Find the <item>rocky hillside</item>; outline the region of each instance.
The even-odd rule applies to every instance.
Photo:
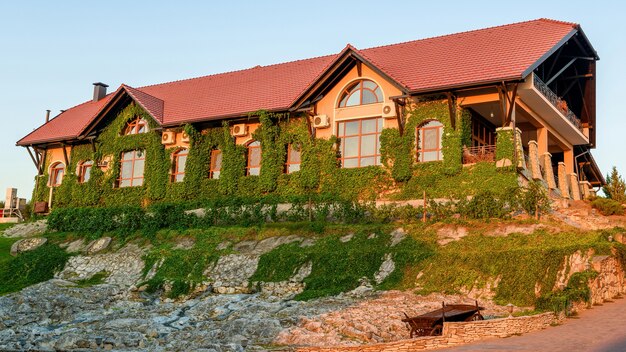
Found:
[[[0,239],[0,279],[3,283],[0,300],[0,349],[86,350],[98,347],[122,350],[185,350],[230,351],[280,349],[296,345],[347,345],[393,341],[409,337],[401,318],[406,314],[415,315],[437,308],[443,302],[473,303],[476,298],[487,309],[482,313],[488,317],[507,315],[506,303],[514,303],[519,314],[533,310],[536,303],[545,309],[557,309],[562,302],[578,301],[601,302],[624,292],[623,264],[626,259],[621,217],[601,217],[584,205],[563,210],[539,222],[527,219],[485,222],[461,221],[431,224],[341,225],[328,224],[322,228],[301,223],[282,223],[248,227],[219,227],[159,230],[155,233],[103,234],[48,232],[42,222],[10,227]]]

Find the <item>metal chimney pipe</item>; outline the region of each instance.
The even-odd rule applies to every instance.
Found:
[[[49,122],[51,110],[46,110],[46,115],[45,122],[47,123]]]
[[[100,82],[95,82],[97,83],[93,83],[94,87],[93,97],[93,101],[96,102],[100,100],[106,96],[106,93],[108,85],[105,84]]]

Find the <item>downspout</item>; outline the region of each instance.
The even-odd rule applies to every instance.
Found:
[[[574,160],[575,164],[576,172],[579,182],[580,180],[580,175],[579,170],[578,163],[577,159],[581,156],[586,155],[584,154],[589,154],[589,151],[587,150],[575,156]]]

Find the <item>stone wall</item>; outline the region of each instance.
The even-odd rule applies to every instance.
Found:
[[[359,346],[323,347],[298,347],[297,352],[325,352],[338,351],[347,352],[351,351],[358,352],[406,352],[450,347],[490,338],[502,338],[544,329],[560,321],[553,313],[544,313],[539,315],[510,318],[505,318],[471,322],[444,322],[442,336],[430,337],[422,337],[387,343],[371,344]]]

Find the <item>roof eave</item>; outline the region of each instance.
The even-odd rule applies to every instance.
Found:
[[[503,82],[508,83],[513,83],[522,81],[523,79],[521,76],[518,75],[514,76],[510,76],[496,79],[492,79],[472,82],[460,84],[436,87],[431,87],[423,89],[412,90],[407,93],[412,95],[435,94],[453,90],[465,89],[474,88],[478,88],[500,84]]]

